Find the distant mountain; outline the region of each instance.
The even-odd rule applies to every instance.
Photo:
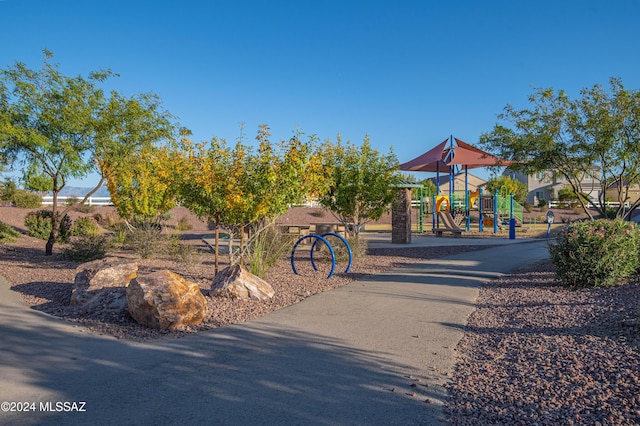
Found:
[[[94,188],[88,187],[83,187],[65,186],[59,194],[61,196],[82,198]],[[106,186],[102,186],[96,193],[92,194],[93,197],[110,197],[110,194]]]

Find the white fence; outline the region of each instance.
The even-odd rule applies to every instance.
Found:
[[[549,201],[548,204],[549,208],[557,208],[567,204],[566,202],[554,201]],[[607,207],[611,207],[616,208],[620,206],[620,202],[605,202],[605,206]],[[625,201],[624,206],[626,208],[630,208],[630,203]],[[595,207],[592,203],[588,203],[586,207],[591,208]],[[575,205],[577,206],[579,205],[576,201]]]
[[[109,206],[113,205],[110,197],[89,197],[85,204],[92,206]],[[81,201],[83,197],[58,196],[58,204],[66,204],[71,201],[75,203]],[[53,196],[42,196],[42,205],[53,205]]]

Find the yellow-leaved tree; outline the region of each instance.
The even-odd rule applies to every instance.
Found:
[[[232,150],[224,139],[214,138],[209,144],[195,143],[184,137],[181,144],[184,166],[181,174],[179,196],[181,203],[199,216],[214,223],[216,231],[215,244],[215,272],[218,273],[218,253],[219,241],[218,230],[223,228],[240,237],[242,254],[250,257],[255,249],[254,243],[263,231],[273,223],[276,217],[286,212],[290,205],[300,203],[310,194],[322,187],[322,177],[317,175],[319,161],[313,154],[313,136],[306,142],[301,141],[300,132],[288,140],[275,144],[271,143],[268,125],[260,125],[257,136],[257,151],[239,141]]]
[[[158,224],[162,215],[167,212],[176,205],[176,195],[177,187],[175,178],[178,166],[175,155],[169,146],[152,146],[145,146],[134,152],[130,153],[127,159],[118,163],[117,167],[112,168],[108,165],[104,165],[107,177],[107,186],[110,192],[112,201],[121,217],[128,221],[131,226],[144,228]]]

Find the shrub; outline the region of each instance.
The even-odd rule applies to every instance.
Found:
[[[67,197],[65,203],[66,206],[73,206],[79,203],[80,201],[79,197],[71,196],[69,197]]]
[[[20,233],[10,226],[0,221],[0,243],[4,243],[11,242],[15,241],[20,235]]]
[[[63,258],[76,261],[85,262],[104,258],[106,256],[110,243],[109,238],[105,235],[95,234],[97,235],[85,235],[74,237],[71,239],[69,247],[62,250]]]
[[[196,248],[194,246],[182,243],[178,234],[172,234],[165,239],[164,244],[164,252],[174,260],[187,266],[197,263],[198,257]]]
[[[114,229],[119,227],[124,224],[123,220],[120,217],[113,213],[107,213],[106,217],[103,220],[103,226],[104,226],[108,229]]]
[[[523,205],[524,210],[528,213],[530,213],[532,212],[534,207],[531,203],[525,202]]]
[[[96,213],[92,216],[94,220],[98,225],[103,224],[103,223],[105,220],[101,214],[100,213]]]
[[[599,220],[574,223],[562,230],[557,237],[557,244],[550,245],[550,252],[552,261],[556,269],[556,278],[565,285],[584,287],[595,287],[615,285],[622,279],[632,275],[640,266],[639,250],[640,246],[640,229],[632,222],[626,222],[620,219],[613,220],[599,219]]]
[[[127,236],[125,242],[125,246],[133,251],[144,259],[151,258],[153,254],[157,253],[162,250],[161,243],[162,236],[161,234],[162,228],[158,223],[152,222],[136,222],[133,228]]]
[[[348,237],[347,240],[349,244],[352,251],[353,258],[354,260],[360,258],[365,255],[368,249],[368,245],[366,240],[358,235],[354,237]]]
[[[617,208],[613,207],[605,207],[606,218],[611,219],[613,219],[617,217]]]
[[[350,249],[352,255],[352,259],[355,260],[363,256],[366,252],[367,248],[367,244],[365,239],[359,236],[347,236],[345,239],[350,248],[348,249],[342,240],[334,236],[325,236],[331,245],[337,262],[345,266],[349,259],[349,249]],[[326,250],[323,242],[317,241],[316,246],[319,252],[320,251]],[[330,255],[325,259],[330,262]]]
[[[45,240],[48,240],[52,227],[51,218],[52,220],[52,211],[46,209],[28,213],[25,219],[25,225],[28,235]],[[57,241],[64,243],[68,242],[71,235],[72,223],[68,215],[65,214],[62,218],[60,222],[59,232]]]
[[[74,222],[72,230],[72,236],[96,236],[100,234],[100,229],[98,225],[94,221],[91,217],[80,217]]]
[[[96,209],[97,208],[93,205],[85,204],[80,204],[73,208],[78,212],[88,214],[93,213]]]
[[[38,208],[42,206],[42,198],[40,195],[36,194],[23,190],[16,190],[13,196],[12,200],[15,206],[21,208]]]
[[[192,226],[189,220],[186,216],[182,216],[177,223],[175,227],[177,231],[184,231],[191,230]]]
[[[118,222],[116,223],[112,223],[109,227],[111,234],[111,246],[114,247],[122,248],[126,245],[128,238],[129,230],[124,222]]]
[[[263,279],[269,269],[276,265],[279,260],[289,251],[292,245],[291,238],[282,234],[275,226],[270,226],[257,234],[251,243],[247,256],[247,262],[249,266],[249,272]]]

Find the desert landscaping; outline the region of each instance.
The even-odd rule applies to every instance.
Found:
[[[103,289],[99,299],[88,306],[70,304],[75,276],[88,265],[67,260],[60,253],[62,245],[57,245],[53,256],[44,256],[44,241],[23,234],[16,242],[0,245],[0,262],[2,273],[32,308],[72,321],[95,332],[133,340],[143,340],[178,337],[185,334],[242,322],[263,316],[274,310],[288,306],[314,294],[344,285],[361,277],[383,271],[391,267],[411,263],[413,259],[442,257],[459,251],[477,249],[472,247],[376,249],[355,260],[348,274],[342,273],[346,265],[339,266],[332,279],[326,279],[328,268],[315,271],[304,261],[297,261],[298,276],[293,273],[288,256],[268,272],[265,279],[275,290],[273,298],[266,300],[241,300],[223,297],[207,297],[208,315],[204,323],[179,330],[158,330],[140,325],[128,314],[125,303],[111,303],[115,300],[124,301],[124,287]],[[185,209],[178,207],[171,211],[164,232],[170,232],[179,220],[188,220],[192,228],[180,233],[181,243],[192,247],[185,259],[178,259],[174,256],[160,255],[150,259],[138,259],[133,253],[120,250],[109,253],[109,257],[128,261],[135,260],[140,275],[167,269],[198,285],[207,293],[214,277],[214,260],[212,251],[202,243],[201,237],[212,233],[207,224]],[[1,220],[24,233],[24,218],[29,210],[3,206],[0,210]],[[293,209],[278,220],[294,223],[332,219],[328,217],[319,219],[315,209]],[[89,215],[99,214],[105,217],[114,212],[111,207],[99,207]],[[220,255],[220,268],[228,267],[228,256]],[[74,219],[84,214],[71,212]]]
[[[445,409],[450,424],[638,424],[640,420],[640,351],[640,280],[636,277],[617,287],[579,290],[563,287],[555,283],[552,262],[544,261],[485,285],[457,349],[457,366],[447,385],[449,396]],[[479,246],[422,247],[375,249],[356,259],[348,275],[339,269],[333,278],[325,279],[326,271],[301,268],[300,275],[294,275],[288,258],[284,259],[264,277],[276,292],[271,299],[260,301],[206,296],[208,317],[202,323],[180,330],[157,330],[139,325],[128,313],[125,304],[111,302],[123,299],[125,288],[109,288],[89,305],[69,305],[75,277],[87,265],[62,259],[58,245],[53,256],[44,256],[44,241],[23,235],[16,242],[0,245],[0,269],[14,291],[20,293],[29,307],[68,320],[90,333],[109,335],[121,339],[140,341],[169,339],[258,318],[320,292],[327,291],[373,274],[421,260],[445,256],[466,250],[479,250]],[[191,222],[191,230],[181,232],[181,242],[195,246],[191,258],[180,260],[164,256],[143,260],[123,251],[109,253],[110,257],[134,261],[140,275],[168,269],[197,284],[205,295],[213,280],[213,256],[199,237],[211,233],[207,225],[184,209],[178,208],[171,211],[165,227],[169,231],[179,220]],[[13,207],[1,207],[0,220],[24,232],[23,220],[27,211]],[[318,214],[294,209],[279,220],[299,223],[316,219]],[[109,208],[102,207],[91,213],[109,214]],[[221,267],[226,266],[223,255]]]

